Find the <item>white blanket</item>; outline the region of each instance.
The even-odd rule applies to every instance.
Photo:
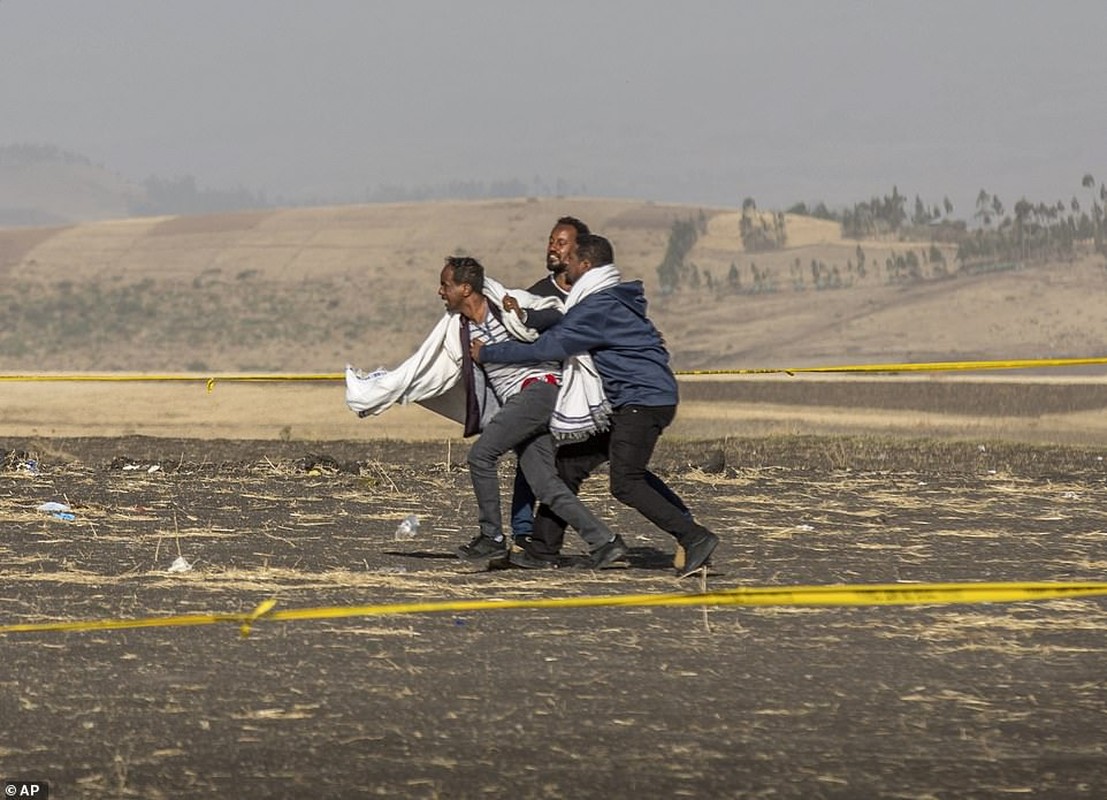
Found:
[[[612,410],[590,354],[585,353],[569,357],[563,364],[562,385],[550,425],[551,434],[559,442],[579,441],[609,428]],[[586,297],[597,292],[617,285],[622,277],[613,264],[587,270],[573,286],[565,305],[566,312]]]
[[[347,407],[361,416],[378,415],[393,405],[417,402],[432,410],[458,422],[464,422],[466,405],[461,375],[462,357],[459,322],[457,313],[447,313],[436,325],[415,353],[393,370],[377,370],[369,375],[347,364],[345,374]],[[559,298],[537,296],[522,290],[506,290],[498,281],[485,277],[484,295],[502,309],[503,298],[509,294],[516,299],[521,307],[539,309],[562,307]],[[502,312],[502,322],[514,337],[524,341],[533,341],[539,334],[524,325],[513,312]],[[482,414],[485,421],[490,415]],[[484,384],[478,380],[478,388]]]

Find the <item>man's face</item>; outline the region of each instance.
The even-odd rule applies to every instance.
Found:
[[[454,267],[448,264],[440,272],[440,286],[438,294],[444,302],[447,311],[454,312],[459,311],[462,303],[467,295],[470,288],[468,284],[459,284],[454,282]]]
[[[564,269],[567,283],[571,286],[575,284],[585,272],[587,272],[592,266],[589,262],[580,260],[575,243],[568,251],[566,255],[566,261]]]
[[[549,238],[547,254],[547,266],[550,271],[556,273],[564,271],[566,267],[566,259],[571,248],[575,247],[577,237],[575,228],[570,225],[557,225],[552,230]]]

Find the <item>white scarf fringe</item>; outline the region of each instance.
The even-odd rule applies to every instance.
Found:
[[[563,364],[562,384],[550,425],[551,433],[556,441],[563,443],[583,440],[610,427],[612,409],[604,391],[601,379],[588,352],[569,357]],[[565,305],[566,312],[586,297],[617,285],[622,278],[614,264],[587,270],[573,286]]]

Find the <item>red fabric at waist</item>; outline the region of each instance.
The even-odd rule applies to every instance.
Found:
[[[521,386],[521,389],[525,389],[533,383],[542,382],[548,383],[556,386],[560,383],[559,378],[555,375],[551,373],[540,376],[536,376],[530,377],[524,380]]]

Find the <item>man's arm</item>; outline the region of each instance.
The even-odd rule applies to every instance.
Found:
[[[541,334],[533,343],[507,342],[487,345],[475,339],[470,354],[479,363],[495,363],[524,364],[548,361],[563,361],[571,356],[588,351],[605,344],[603,323],[609,303],[598,301],[586,301],[563,316],[561,322]]]
[[[537,363],[544,361],[563,361],[565,356],[545,358],[534,357],[535,346],[548,334],[542,334],[535,343],[504,342],[497,344],[486,345],[482,340],[474,338],[470,343],[470,354],[473,361],[478,364],[495,363],[524,364]]]
[[[560,307],[538,308],[522,308],[517,300],[511,294],[503,297],[503,310],[509,312],[514,312],[519,320],[526,326],[540,333],[558,323],[564,315]]]
[[[524,316],[522,321],[526,326],[535,330],[540,333],[545,331],[560,322],[564,315],[560,309],[556,308],[541,309],[532,308],[523,310]]]

